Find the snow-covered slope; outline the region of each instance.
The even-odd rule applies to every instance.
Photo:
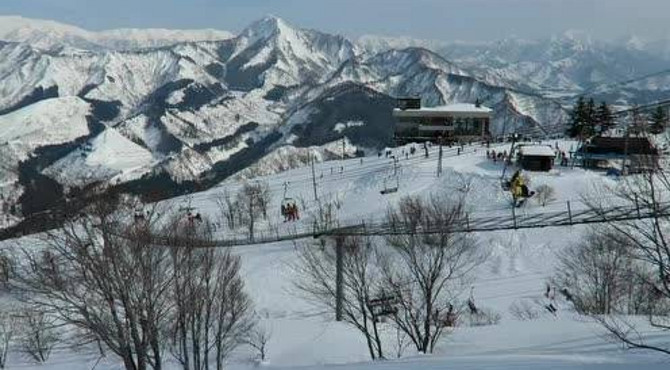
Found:
[[[471,291],[477,306],[502,315],[499,325],[469,326],[465,323],[444,334],[432,355],[418,355],[411,347],[405,348],[400,359],[396,359],[396,332],[389,323],[380,323],[388,360],[371,362],[359,333],[345,324],[334,321],[334,315],[312,305],[295,288],[296,245],[289,242],[231,248],[231,252],[241,257],[243,280],[263,326],[272,333],[267,344],[267,360],[262,367],[269,370],[307,369],[312,370],[340,369],[345,370],[461,369],[626,370],[667,368],[667,358],[653,353],[626,350],[618,343],[610,341],[598,325],[575,313],[568,302],[557,298],[558,312],[554,315],[545,310],[545,284],[554,272],[558,253],[577,242],[587,230],[584,226],[473,233],[473,237],[488,257],[473,272],[460,297],[464,300]],[[383,217],[385,210],[407,195],[429,196],[433,194],[456,193],[465,195],[468,212],[473,217],[482,215],[507,218],[511,216],[509,195],[500,188],[500,176],[504,164],[487,160],[484,147],[467,146],[461,155],[447,148],[443,160],[444,174],[440,177],[435,176],[438,148],[431,148],[428,159],[421,154],[406,157],[400,154],[410,148],[398,148],[394,153],[399,159],[399,192],[384,196],[379,193],[384,181],[393,171],[388,159],[375,156],[315,164],[317,189],[321,202],[337,202],[336,217],[344,223]],[[530,216],[565,208],[568,199],[576,210],[583,205],[580,198],[599,186],[616,186],[616,181],[599,172],[590,172],[577,168],[559,167],[551,173],[528,173],[533,188],[545,183],[555,189],[555,199],[543,207],[531,200],[517,210],[517,215]],[[272,195],[271,210],[279,210],[287,183],[287,195],[301,202],[301,221],[283,223],[279,212],[269,212],[269,221],[260,222],[257,232],[274,228],[283,233],[296,229],[309,229],[319,207],[313,200],[311,168],[306,165],[285,172],[256,178],[268,182]],[[106,370],[119,368],[119,360],[111,354],[100,360],[98,352],[72,351],[67,346],[57,346],[48,363],[38,366],[12,352],[7,366],[30,370],[44,368],[83,370],[95,367]],[[199,213],[217,220],[219,210],[215,200],[225,190],[233,192],[242,187],[243,182],[230,179],[213,189],[169,200],[173,210],[186,203],[195,207]],[[257,368],[258,364],[249,360],[254,354],[250,348],[241,347],[231,355],[226,364],[229,369],[246,370]],[[537,318],[522,321],[510,312],[511,306],[524,301]],[[38,243],[34,235],[0,243],[0,249]],[[568,151],[577,142],[558,142],[560,150]],[[667,342],[669,334],[656,332],[654,340]],[[232,234],[230,229],[217,230],[216,238]],[[509,150],[509,145],[494,146],[495,151]],[[165,360],[172,367],[172,359],[166,355]],[[311,238],[298,242],[312,243]]]
[[[25,189],[25,185],[20,182],[21,177],[28,183],[30,176],[26,176],[26,167],[19,164],[26,163],[29,159],[47,155],[44,151],[37,152],[40,148],[49,147],[57,147],[62,144],[69,143],[87,136],[90,132],[88,118],[92,107],[88,103],[77,97],[65,97],[45,100],[5,115],[0,115],[0,188],[2,211],[0,215],[0,226],[7,226],[19,221],[21,215],[17,212],[7,212],[11,206],[16,206]],[[49,194],[57,197],[59,194]]]
[[[532,90],[525,75],[503,73],[508,61],[520,56],[528,60],[537,46],[497,46],[501,63],[487,68],[468,57],[470,51],[494,46],[458,44],[462,49],[453,49],[453,59],[427,49],[439,47],[437,43],[422,44],[411,40],[406,43],[423,46],[398,49],[376,46],[367,50],[343,37],[300,28],[276,17],[266,17],[252,24],[235,37],[219,40],[185,42],[160,47],[126,48],[103,45],[87,31],[48,22],[29,27],[31,21],[11,18],[0,31],[10,34],[17,29],[28,29],[22,43],[0,41],[0,117],[20,111],[46,99],[69,97],[90,104],[88,120],[96,129],[84,143],[69,141],[66,149],[40,151],[31,168],[34,176],[43,175],[70,188],[96,181],[122,186],[127,191],[146,193],[158,186],[166,188],[166,194],[178,194],[210,186],[252,165],[271,152],[274,169],[286,168],[277,162],[279,153],[285,153],[287,162],[293,161],[295,152],[278,150],[286,145],[302,148],[327,145],[346,137],[352,148],[374,152],[392,143],[393,121],[391,114],[396,96],[420,95],[425,105],[481,102],[495,110],[492,132],[505,135],[516,130],[539,135],[563,131],[567,111],[558,102]],[[97,147],[96,139],[105,127],[113,130],[102,136],[101,141],[126,142],[133,156],[143,160],[115,163],[90,163],[89,153],[71,151]],[[74,39],[67,47],[45,48],[39,42],[53,43],[33,32],[41,28],[57,39]],[[585,46],[563,47],[567,56],[590,49],[590,43]],[[131,30],[109,33],[120,37],[128,32],[137,40],[144,37]],[[26,187],[29,180],[12,177],[13,186]],[[148,31],[147,39],[170,33]],[[76,180],[67,179],[63,173],[77,174]],[[76,42],[94,42],[94,48]],[[494,52],[482,49],[482,58]],[[568,58],[557,52],[556,58]]]
[[[230,32],[212,29],[196,30],[140,29],[120,29],[97,32],[88,31],[77,27],[46,20],[31,19],[18,16],[0,16],[0,40],[25,43],[39,49],[50,50],[55,50],[66,47],[89,50],[98,50],[108,48],[120,50],[128,50],[169,45],[180,42],[206,41],[227,39],[233,36]]]
[[[44,173],[53,177],[63,184],[80,186],[95,182],[109,180],[117,176],[112,182],[132,179],[140,176],[146,171],[153,160],[151,152],[129,140],[112,128],[107,128],[89,142],[47,168]]]
[[[0,116],[0,142],[3,147],[10,147],[18,149],[17,153],[21,153],[20,158],[24,158],[35,149],[41,146],[64,143],[88,134],[87,122],[86,117],[90,111],[90,105],[78,97],[66,97],[55,99],[48,99],[11,113]]]

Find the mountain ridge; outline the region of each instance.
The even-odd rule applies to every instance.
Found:
[[[189,41],[125,50],[109,47],[86,50],[69,45],[41,49],[25,43],[0,42],[0,116],[20,114],[41,101],[76,97],[90,107],[84,118],[96,129],[59,146],[46,145],[25,155],[49,158],[0,168],[1,190],[14,189],[4,203],[18,204],[36,190],[26,182],[33,178],[55,182],[62,187],[62,196],[81,188],[114,187],[137,194],[161,193],[168,196],[210,187],[271,155],[277,170],[286,166],[278,164],[280,152],[303,158],[306,152],[320,153],[331,143],[344,138],[352,152],[376,151],[391,144],[393,125],[391,114],[395,96],[421,95],[426,105],[479,101],[495,110],[492,129],[495,134],[507,134],[517,130],[538,134],[560,133],[569,115],[560,101],[497,73],[495,69],[483,71],[457,62],[434,50],[415,47],[374,52],[344,37],[295,26],[279,18],[270,16],[255,22],[233,37],[219,40]],[[137,160],[104,163],[105,153],[129,153]],[[14,224],[26,215],[17,212],[4,218],[4,224]],[[8,174],[21,170],[30,175],[16,178]],[[45,211],[46,207],[30,204],[31,212]],[[0,145],[0,155],[7,148]],[[128,152],[118,148],[127,145]],[[78,174],[69,177],[62,173]]]

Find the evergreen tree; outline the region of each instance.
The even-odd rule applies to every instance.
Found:
[[[583,114],[584,114],[583,121],[583,125],[581,134],[583,138],[586,138],[595,135],[595,126],[597,118],[596,113],[597,115],[596,105],[594,99],[590,98],[585,107]]]
[[[603,101],[597,109],[595,122],[598,127],[601,134],[611,129],[614,125],[614,119],[610,108],[608,104]]]
[[[668,114],[665,108],[660,105],[652,115],[651,120],[652,124],[650,130],[654,134],[659,134],[665,131],[668,121]]]
[[[628,132],[630,134],[638,136],[646,132],[648,128],[647,122],[647,118],[641,113],[639,108],[636,104],[631,109],[631,123]]]
[[[586,107],[586,104],[583,97],[579,97],[571,113],[570,124],[568,128],[567,133],[569,137],[574,138],[578,136],[582,133],[584,122],[584,115]]]

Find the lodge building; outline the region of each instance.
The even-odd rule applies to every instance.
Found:
[[[393,116],[395,120],[395,139],[397,144],[401,145],[410,142],[423,142],[427,141],[448,143],[485,140],[490,138],[490,125],[492,110],[478,103],[472,104],[462,103],[431,107],[421,107],[421,99],[415,98],[398,99],[397,106],[393,111]]]

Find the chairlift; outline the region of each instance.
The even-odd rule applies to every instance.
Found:
[[[289,197],[285,198],[284,198],[281,203],[281,207],[282,215],[286,216],[286,211],[289,206],[293,206],[297,205],[296,201],[292,198],[287,198]]]
[[[390,175],[384,178],[383,183],[383,188],[380,192],[380,194],[385,195],[395,193],[399,190],[399,180],[397,170],[397,161],[394,157],[393,162],[393,175]]]
[[[190,222],[192,223],[196,221],[201,222],[202,220],[201,213],[197,212],[197,208],[196,208],[189,205],[187,206],[183,206],[178,209],[182,212],[185,212],[186,219]]]
[[[398,178],[396,177],[394,182],[392,178],[385,178],[384,181],[384,186],[382,190],[379,192],[383,195],[385,195],[397,192],[399,188]]]
[[[146,218],[144,210],[140,207],[137,207],[134,212],[134,221],[136,222],[140,222],[145,220]]]
[[[367,304],[375,320],[379,319],[378,318],[397,314],[398,310],[398,305],[400,300],[398,296],[386,294],[382,293],[381,295],[375,298],[368,300]]]

